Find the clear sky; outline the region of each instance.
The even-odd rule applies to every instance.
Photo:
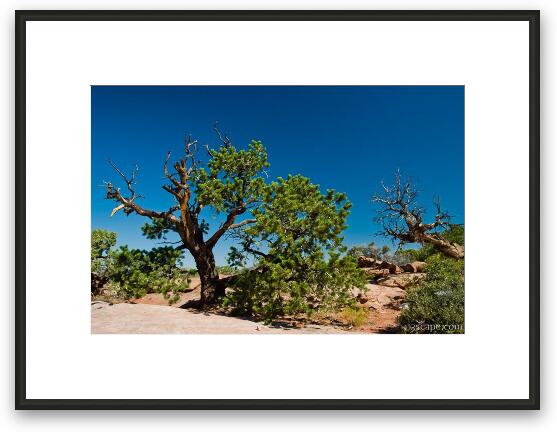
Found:
[[[218,145],[212,126],[218,120],[220,129],[228,134],[235,146],[245,148],[251,139],[261,140],[267,149],[270,163],[269,180],[290,174],[302,174],[325,189],[332,188],[346,193],[353,206],[344,238],[348,246],[374,241],[379,244],[390,244],[389,240],[376,236],[380,227],[375,224],[371,195],[380,189],[381,179],[390,184],[398,168],[418,183],[421,205],[431,209],[434,195],[438,195],[456,224],[464,221],[464,86],[221,86],[92,86],[92,228],[104,228],[118,232],[118,244],[147,249],[157,246],[157,241],[143,239],[140,228],[147,219],[136,215],[125,216],[122,212],[110,218],[114,203],[104,199],[103,180],[110,180],[124,188],[119,177],[106,162],[108,156],[124,171],[129,172],[136,163],[139,167],[137,192],[145,196],[140,203],[145,207],[163,211],[172,204],[172,197],[162,189],[163,165],[167,150],[179,156],[185,133],[191,133],[201,144]],[[218,265],[225,265],[230,242],[224,241],[215,248]],[[205,216],[213,231],[222,219],[208,212]],[[188,255],[184,263],[191,265],[192,261]]]

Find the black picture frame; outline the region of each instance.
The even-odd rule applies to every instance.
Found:
[[[169,10],[151,11],[99,11],[15,10],[15,211],[15,387],[15,409],[137,409],[146,410],[203,409],[292,409],[296,410],[367,409],[539,409],[540,405],[540,175],[540,13],[536,10],[513,11],[495,10],[470,11],[466,10],[438,11],[421,10],[405,11],[373,11],[365,10],[337,11],[333,10],[323,11],[173,11]],[[529,399],[290,399],[58,399],[28,399],[26,393],[26,178],[26,22],[31,21],[224,21],[228,20],[259,21],[443,21],[529,21],[529,270]]]

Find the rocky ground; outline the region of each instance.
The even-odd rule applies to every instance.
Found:
[[[91,332],[98,334],[169,334],[173,333],[186,334],[190,333],[215,334],[310,334],[323,333],[328,334],[352,332],[359,333],[394,333],[398,331],[397,320],[406,295],[406,287],[423,276],[419,263],[409,272],[399,267],[381,268],[381,262],[369,263],[365,266],[361,265],[369,276],[375,278],[373,283],[366,284],[366,290],[353,289],[353,293],[360,307],[366,311],[367,319],[364,325],[354,327],[343,321],[342,316],[314,319],[314,322],[304,324],[287,319],[272,326],[268,326],[251,320],[223,315],[220,311],[204,312],[186,307],[188,302],[199,298],[199,278],[193,278],[190,284],[190,292],[182,293],[179,301],[172,306],[159,294],[149,294],[145,297],[128,302],[116,304],[108,301],[94,301],[91,305]]]

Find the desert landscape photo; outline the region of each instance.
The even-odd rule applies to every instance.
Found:
[[[92,86],[92,121],[91,332],[95,334],[424,334],[464,334],[464,86]]]

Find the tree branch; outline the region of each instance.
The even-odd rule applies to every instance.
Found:
[[[139,215],[151,218],[160,218],[165,219],[173,223],[178,223],[178,219],[171,213],[176,210],[174,206],[164,212],[159,212],[141,207],[134,202],[135,198],[140,197],[136,194],[133,186],[136,184],[135,177],[138,169],[137,166],[133,169],[130,179],[108,158],[108,162],[117,173],[123,178],[126,183],[131,195],[128,197],[124,197],[121,193],[119,188],[117,188],[110,182],[105,183],[106,191],[106,198],[114,200],[122,204],[113,210],[112,215],[122,208],[127,216],[133,212]]]
[[[206,245],[210,248],[212,248],[225,232],[234,226],[234,222],[236,217],[246,211],[246,209],[243,205],[239,205],[239,206],[233,209],[228,215],[225,221],[213,235],[207,240]],[[239,226],[246,225],[244,224]]]
[[[239,228],[248,224],[255,223],[256,221],[256,219],[247,219],[245,220],[240,222],[229,226],[228,229],[234,229]]]
[[[230,147],[232,143],[231,142],[231,141],[225,133],[224,136],[223,136],[218,128],[218,122],[219,121],[215,122],[213,128],[216,133],[218,138],[223,144],[226,148]]]
[[[270,259],[272,255],[266,254],[258,250],[252,248],[248,246],[244,246],[244,250],[247,252],[257,256],[259,256],[266,259]]]
[[[138,170],[138,166],[136,164],[135,166],[132,170],[132,174],[130,179],[128,179],[126,175],[112,162],[110,158],[107,158],[107,161],[110,165],[123,179],[126,183],[127,187],[131,194],[131,197],[127,199],[134,201],[133,200],[136,195],[133,186],[134,185],[136,184],[135,177]]]
[[[395,174],[395,181],[394,186],[389,187],[380,182],[384,193],[374,195],[372,201],[380,205],[376,219],[383,227],[382,234],[402,243],[429,243],[437,249],[447,255],[456,258],[464,258],[464,247],[456,244],[452,244],[437,234],[435,230],[439,227],[448,226],[450,221],[450,215],[441,209],[441,204],[438,196],[433,200],[437,211],[434,222],[428,223],[423,222],[425,210],[416,203],[418,192],[409,179],[402,180],[402,174],[398,170]]]

